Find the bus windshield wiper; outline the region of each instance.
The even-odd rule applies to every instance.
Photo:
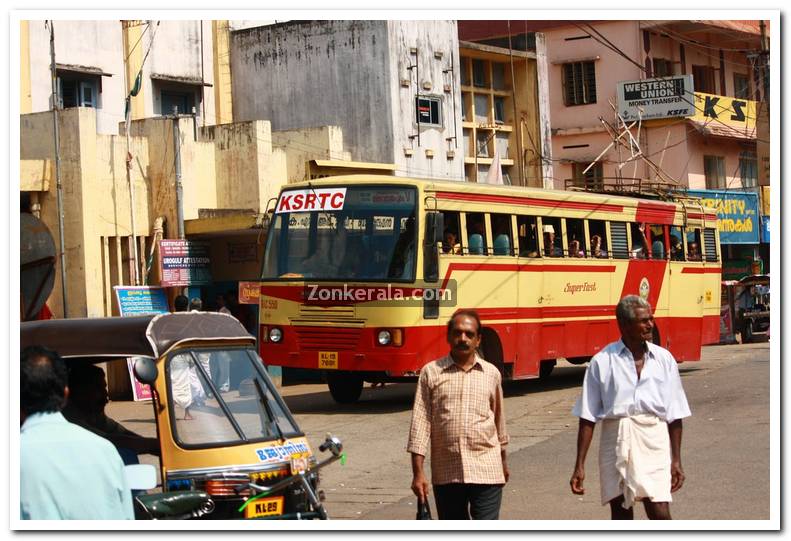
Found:
[[[271,421],[272,426],[278,439],[282,441],[285,440],[283,433],[278,423],[273,411],[257,377],[254,377],[253,380],[259,399]]]

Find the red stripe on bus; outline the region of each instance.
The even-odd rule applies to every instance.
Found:
[[[519,264],[465,263],[453,263],[449,264],[442,282],[442,289],[446,286],[454,271],[483,271],[506,272],[561,272],[614,273],[616,269],[616,265],[558,264]]]
[[[645,222],[653,224],[672,224],[676,213],[676,206],[668,203],[639,201],[638,204],[635,221],[640,222]]]
[[[721,268],[719,267],[682,267],[682,274],[721,274]]]
[[[515,308],[509,307],[487,308],[470,308],[477,311],[483,321],[519,319],[540,319],[563,318],[581,318],[609,316],[614,318],[615,308],[614,304],[609,306],[584,306],[562,307],[529,307]]]
[[[619,299],[627,295],[640,295],[647,300],[653,309],[655,309],[663,283],[667,264],[666,260],[659,261],[653,260],[630,260],[627,271],[622,290]],[[647,291],[641,291],[641,287],[644,283],[644,279],[647,287]]]
[[[509,196],[482,194],[476,194],[445,192],[437,192],[437,198],[441,199],[474,202],[501,203],[522,206],[528,206],[569,209],[576,210],[598,210],[598,211],[619,213],[624,211],[623,206],[609,203],[594,203],[554,200],[549,200],[536,198]]]

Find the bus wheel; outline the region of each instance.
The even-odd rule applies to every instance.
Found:
[[[502,379],[505,379],[506,373],[504,363],[502,345],[496,332],[490,328],[484,328],[481,332],[482,339],[478,353],[482,358],[497,367],[501,374]]]
[[[539,379],[547,379],[552,372],[555,366],[557,361],[554,359],[550,360],[542,361],[541,360],[539,370]]]
[[[345,404],[354,403],[360,398],[364,383],[362,376],[351,373],[331,373],[327,375],[327,381],[330,393],[334,400],[340,404]]]

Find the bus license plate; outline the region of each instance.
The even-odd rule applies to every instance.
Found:
[[[318,363],[318,369],[338,369],[338,352],[319,352]]]
[[[281,515],[283,512],[283,505],[284,499],[283,495],[278,497],[257,499],[249,503],[245,508],[245,518],[256,518],[270,516]]]

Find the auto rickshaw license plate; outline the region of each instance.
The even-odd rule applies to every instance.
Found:
[[[257,499],[249,503],[245,508],[245,518],[256,518],[270,516],[281,515],[283,512],[283,505],[284,499],[283,495],[278,497]]]
[[[326,352],[320,351],[318,354],[318,369],[338,369],[338,352]]]

